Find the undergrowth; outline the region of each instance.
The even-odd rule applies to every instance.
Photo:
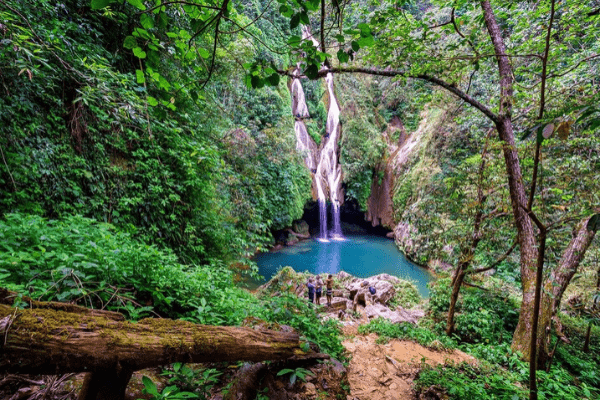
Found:
[[[249,317],[257,317],[269,322],[290,326],[299,331],[302,337],[317,350],[341,359],[344,352],[337,323],[333,321],[322,322],[314,309],[303,299],[291,294],[260,299],[236,285],[234,272],[226,266],[215,262],[204,265],[182,265],[174,253],[142,242],[112,225],[77,216],[56,220],[47,220],[36,215],[8,214],[0,223],[0,286],[37,300],[69,302],[93,308],[114,310],[124,313],[128,319],[135,320],[150,316],[178,318],[196,323],[214,325],[240,325]],[[25,308],[27,304],[17,299],[17,305]]]

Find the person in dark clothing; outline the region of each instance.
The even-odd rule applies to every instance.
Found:
[[[308,293],[309,301],[310,303],[314,303],[315,287],[314,283],[312,278],[309,278],[307,283],[306,285],[308,289]]]

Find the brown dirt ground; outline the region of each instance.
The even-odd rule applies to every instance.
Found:
[[[366,336],[359,335],[347,338],[343,343],[352,358],[348,367],[348,380],[350,387],[350,394],[346,399],[351,400],[383,400],[416,399],[416,395],[413,389],[413,381],[423,362],[432,366],[440,364],[460,363],[464,361],[475,364],[476,359],[458,350],[447,352],[433,351],[413,342],[402,340],[392,340],[386,344],[376,344],[377,335],[371,334]]]

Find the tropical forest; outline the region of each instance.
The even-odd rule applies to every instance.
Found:
[[[600,0],[0,0],[0,398],[7,400],[237,400],[600,399],[600,195]]]

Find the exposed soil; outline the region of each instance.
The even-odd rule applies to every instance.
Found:
[[[376,344],[378,335],[370,334],[366,336],[356,336],[350,337],[343,342],[352,358],[347,370],[347,377],[350,387],[350,394],[346,400],[382,400],[417,399],[413,387],[413,380],[424,363],[433,366],[440,364],[446,364],[466,362],[475,363],[476,359],[462,352],[456,350],[448,352],[433,351],[411,341],[399,340],[392,340],[386,344]]]

